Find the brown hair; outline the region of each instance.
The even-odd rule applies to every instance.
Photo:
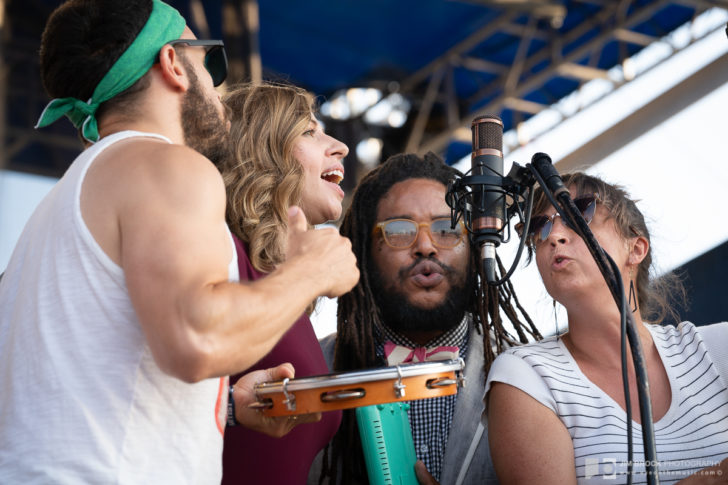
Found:
[[[638,235],[646,238],[649,243],[647,254],[638,266],[634,280],[635,289],[640,311],[644,319],[656,324],[668,319],[676,323],[680,321],[677,309],[686,302],[686,293],[679,275],[673,272],[666,273],[657,278],[650,278],[653,263],[651,238],[643,214],[622,186],[608,183],[601,179],[582,172],[575,172],[561,175],[565,185],[573,189],[578,196],[589,194],[597,194],[599,201],[608,211],[619,233],[625,241]],[[545,212],[551,204],[541,189],[536,191],[533,214],[539,214]],[[533,249],[529,247],[529,256],[533,256]]]
[[[63,3],[53,11],[47,22],[42,35],[39,54],[42,84],[50,98],[73,97],[82,100],[89,99],[100,81],[133,42],[148,20],[153,8],[152,0],[72,0]],[[134,107],[139,96],[150,84],[150,78],[147,72],[134,84],[113,98],[101,104],[96,115],[99,120],[107,110],[127,111]]]

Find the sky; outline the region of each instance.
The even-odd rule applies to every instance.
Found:
[[[728,240],[728,225],[721,222],[728,182],[728,131],[725,119],[728,105],[728,83],[615,152],[588,170],[611,182],[623,185],[634,198],[640,200],[638,207],[645,213],[651,233],[657,274],[673,269]],[[605,88],[603,81],[591,83],[583,88],[583,92],[561,101],[556,107],[529,120],[525,128],[540,134],[549,123],[555,126],[518,149],[505,153],[504,174],[514,161],[524,166],[536,152],[547,152],[556,163],[579,146],[610,127],[681,80],[728,51],[728,39],[721,28],[677,54],[673,54],[670,45],[681,45],[699,30],[725,26],[728,15],[727,11],[715,9],[706,18],[691,27],[675,32],[672,37],[647,49],[635,63],[646,66],[659,57],[667,60],[586,109],[581,109],[582,97],[597,96]],[[30,214],[55,183],[56,179],[0,170],[0,272],[6,267],[13,248]],[[526,266],[521,262],[512,279],[518,296],[543,333],[554,333],[554,308],[542,285],[534,264]],[[323,299],[311,319],[320,338],[336,330],[336,300]],[[498,254],[508,268],[515,254],[516,242],[498,247]],[[566,324],[563,310],[557,309],[557,318],[561,331]],[[463,171],[470,169],[470,158],[466,157],[456,165]],[[578,112],[561,123],[558,112]],[[516,133],[505,133],[504,140],[514,137]]]

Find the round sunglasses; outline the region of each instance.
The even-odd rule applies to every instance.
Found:
[[[541,215],[532,217],[530,227],[527,236],[527,241],[532,247],[548,238],[553,227],[554,221],[556,217],[560,217],[560,213],[556,212],[550,216]],[[575,198],[573,202],[584,218],[587,224],[590,224],[594,216],[597,202],[600,200],[596,193]],[[520,238],[523,238],[523,229],[524,225],[519,223],[514,227]],[[569,224],[565,225],[571,228]]]
[[[374,227],[373,234],[381,233],[386,244],[395,249],[407,249],[413,246],[418,237],[421,226],[428,229],[432,242],[435,247],[446,249],[451,249],[458,245],[466,232],[465,228],[460,220],[453,229],[451,226],[451,219],[449,218],[438,218],[428,222],[419,223],[409,219],[393,219],[377,223]]]

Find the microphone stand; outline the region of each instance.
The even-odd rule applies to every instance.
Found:
[[[472,242],[479,247],[486,241],[499,242],[508,242],[510,238],[510,228],[508,222],[518,211],[525,221],[525,232],[529,228],[533,203],[533,192],[532,188],[536,181],[532,176],[528,169],[514,162],[511,171],[504,177],[489,175],[467,175],[450,181],[446,193],[446,202],[451,210],[451,219],[453,228],[462,215],[467,232],[473,237]],[[505,221],[504,228],[494,232],[499,234],[508,228],[508,237],[504,238],[500,235],[489,234],[485,235],[479,234],[478,230],[473,228],[472,217],[475,207],[473,196],[476,189],[468,190],[468,187],[479,187],[481,191],[485,187],[490,187],[489,190],[499,192],[504,206]],[[510,278],[516,269],[525,246],[525,240],[521,239],[518,249],[511,266],[505,275],[495,281],[483,280],[488,286],[500,286]],[[525,218],[522,214],[517,199],[522,196],[528,191]],[[514,197],[514,202],[509,206],[506,202],[506,196]],[[483,274],[487,274],[484,260],[482,266]]]
[[[633,358],[640,410],[645,461],[645,470],[648,483],[659,484],[653,417],[644,355],[632,314],[627,311],[621,276],[617,265],[601,247],[592,233],[582,215],[575,205],[568,190],[564,185],[549,156],[542,153],[538,153],[533,156],[531,164],[526,165],[538,182],[564,221],[568,221],[585,243],[601,272],[616,302],[619,306],[622,319],[622,328],[626,330]],[[628,420],[628,443],[630,450],[628,464],[628,479],[631,483],[631,473],[632,463],[631,454],[632,428],[628,386],[626,379],[626,369],[623,361],[623,378],[625,382],[625,395]],[[625,353],[624,340],[622,344],[622,352]]]

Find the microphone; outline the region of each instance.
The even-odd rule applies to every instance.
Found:
[[[531,164],[534,168],[540,177],[539,182],[540,182],[553,193],[554,197],[558,197],[564,193],[569,195],[568,189],[566,188],[560,175],[552,163],[551,159],[547,154],[539,152],[533,155]]]
[[[504,226],[505,212],[505,193],[503,185],[503,155],[502,151],[503,123],[499,117],[494,115],[484,115],[474,119],[471,126],[472,138],[471,172],[474,179],[480,181],[472,184],[473,207],[472,212],[472,234],[474,242],[480,246],[482,262],[486,279],[490,284],[497,281],[495,274],[496,260],[496,247],[502,243],[504,238],[502,232]]]

